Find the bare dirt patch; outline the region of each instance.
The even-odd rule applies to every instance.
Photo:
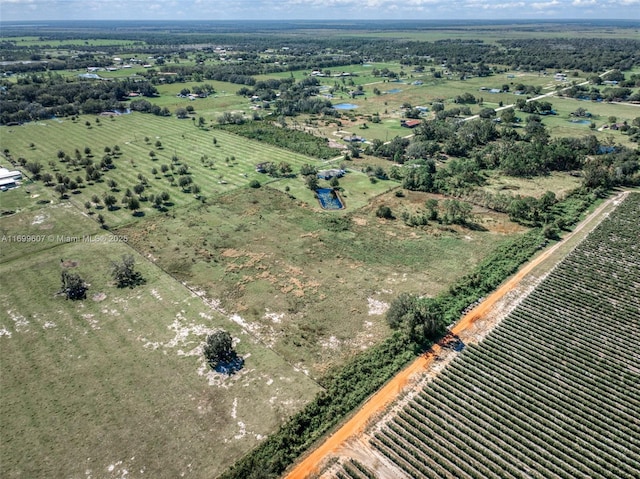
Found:
[[[96,302],[100,302],[105,300],[107,297],[107,295],[105,293],[101,292],[102,293],[97,293],[92,296],[92,300]]]

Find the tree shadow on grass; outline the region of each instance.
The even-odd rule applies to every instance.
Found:
[[[216,363],[210,363],[210,366],[217,372],[221,373],[226,374],[230,376],[241,370],[244,366],[244,358],[241,357],[234,353],[230,359],[226,361],[219,361]]]
[[[471,222],[467,222],[464,226],[470,230],[474,231],[478,231],[485,232],[489,230],[485,227],[477,223]]]

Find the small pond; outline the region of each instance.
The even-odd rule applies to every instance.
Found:
[[[358,105],[353,104],[349,103],[342,103],[338,104],[332,106],[336,109],[343,110],[350,110],[358,108]]]
[[[392,93],[390,94],[396,93],[400,93],[402,90],[398,88],[393,88],[395,89],[391,89],[385,92],[386,93]]]
[[[591,120],[588,120],[584,119],[582,120],[569,120],[570,123],[577,124],[584,124],[588,125],[591,124]]]
[[[318,200],[323,209],[332,210],[337,210],[344,209],[344,205],[338,193],[334,189],[330,188],[321,188],[316,190]]]

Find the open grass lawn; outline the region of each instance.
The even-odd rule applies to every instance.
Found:
[[[640,117],[640,109],[639,105],[584,101],[567,98],[558,98],[554,97],[549,99],[558,115],[544,117],[543,124],[549,129],[553,136],[570,136],[595,135],[601,143],[606,143],[610,137],[616,142],[636,149],[637,144],[630,142],[628,136],[619,131],[608,130],[600,130],[602,126],[610,124],[608,120],[610,116],[616,117],[617,124],[626,121],[631,124],[634,118]],[[592,114],[592,118],[584,118],[595,123],[596,129],[590,129],[590,123],[571,123],[575,118],[569,115],[578,109],[582,108]]]
[[[377,181],[373,184],[367,175],[361,172],[359,162],[326,162],[327,168],[335,168],[342,165],[346,167],[347,174],[339,180],[340,195],[346,208],[341,211],[326,212],[327,215],[337,215],[350,214],[366,205],[375,197],[399,186],[398,182],[388,181]],[[284,179],[270,183],[269,187],[285,192],[304,203],[313,210],[322,211],[320,204],[312,191],[308,188],[300,177]],[[330,181],[319,180],[319,188],[330,188]]]
[[[504,216],[479,220],[486,228],[465,229],[434,226],[426,229],[413,229],[403,226],[400,220],[380,220],[374,215],[378,205],[384,202],[399,216],[403,208],[414,210],[425,204],[426,195],[413,194],[403,199],[387,192],[369,200],[370,205],[353,212],[349,206],[354,193],[348,194],[346,212],[323,212],[317,207],[269,187],[240,190],[219,197],[210,205],[189,207],[117,230],[129,237],[134,248],[151,258],[164,269],[204,293],[229,314],[237,314],[239,322],[290,363],[320,379],[330,366],[341,363],[345,357],[380,340],[389,334],[384,315],[388,303],[400,293],[419,290],[422,294],[435,295],[477,263],[506,236],[495,231],[509,222]],[[359,186],[344,179],[347,191],[355,191]],[[522,229],[513,228],[509,233],[513,234]]]
[[[4,478],[85,477],[114,478],[129,477],[216,477],[316,394],[320,388],[233,321],[122,243],[61,243],[16,259],[0,261],[0,361],[2,368],[0,395],[0,460]],[[237,352],[246,359],[244,369],[231,377],[212,371],[205,362],[200,347],[207,334],[219,328],[227,329],[237,341]],[[132,252],[147,283],[134,289],[117,289],[109,279],[110,262]],[[55,295],[60,287],[60,274],[63,266],[78,272],[90,285],[86,301],[71,301]]]
[[[242,96],[236,95],[236,92],[243,86],[227,82],[205,80],[201,82],[195,82],[163,84],[157,86],[160,96],[155,98],[150,98],[149,101],[162,107],[167,107],[173,113],[179,107],[185,108],[189,106],[193,107],[195,111],[195,116],[202,116],[209,121],[215,121],[224,111],[245,111],[249,114],[249,109],[251,105],[250,100]],[[181,98],[177,97],[181,90],[186,89],[192,90],[194,86],[208,84],[212,86],[216,92],[206,98],[199,98],[193,101],[186,98]]]
[[[52,249],[64,243],[72,242],[83,237],[98,234],[110,234],[109,232],[101,229],[99,225],[80,210],[67,202],[65,203],[51,203],[31,208],[22,209],[17,213],[0,219],[0,261],[5,262],[29,257],[42,251]],[[16,189],[11,192],[18,192],[22,189]],[[2,199],[4,205],[4,193]]]

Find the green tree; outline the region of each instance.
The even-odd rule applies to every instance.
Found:
[[[237,355],[233,348],[233,341],[231,336],[227,331],[219,330],[207,336],[203,350],[204,356],[212,367],[216,367],[219,363],[232,361]]]
[[[380,205],[376,212],[376,216],[380,218],[389,219],[393,219],[394,217],[391,208],[385,205]]]
[[[52,184],[53,176],[49,173],[44,173],[42,176],[42,181],[44,182],[45,186],[49,186]]]
[[[501,111],[500,118],[502,122],[506,124],[510,124],[516,121],[516,116],[514,111],[511,107]]]
[[[314,177],[317,173],[317,168],[312,165],[308,164],[303,164],[300,169],[300,174],[303,176],[314,175]]]
[[[145,281],[140,272],[135,270],[135,261],[133,255],[123,255],[121,260],[112,262],[112,269],[111,274],[118,288],[123,288],[128,287],[132,288],[145,282]]]
[[[426,200],[425,205],[429,214],[427,219],[434,221],[438,219],[438,200],[433,198]]]
[[[132,196],[128,198],[127,203],[127,208],[132,211],[136,212],[140,207],[140,202],[138,198],[133,196]]]
[[[61,279],[62,285],[59,294],[64,294],[67,299],[76,300],[85,299],[88,286],[78,273],[70,273],[68,270],[64,269],[61,274]]]
[[[182,176],[180,176],[178,183],[181,188],[186,192],[189,186],[192,182],[193,181],[191,177],[186,175]]]
[[[286,162],[280,162],[278,165],[278,170],[280,174],[281,175],[285,177],[289,175],[292,171],[292,168],[290,164]]]
[[[40,179],[40,173],[42,170],[42,164],[36,161],[32,162],[28,162],[23,166],[33,175],[33,179],[36,180]]]
[[[319,185],[317,177],[314,175],[309,175],[305,177],[305,181],[306,185],[310,190],[314,191],[318,189]]]
[[[67,186],[63,183],[59,183],[54,188],[57,193],[59,193],[61,199],[64,198],[67,191]]]
[[[472,206],[468,203],[453,199],[447,199],[443,201],[444,221],[448,223],[461,224],[465,224],[471,216]]]
[[[108,210],[112,210],[115,205],[116,205],[117,201],[116,197],[113,195],[105,195],[103,199],[103,201]]]

